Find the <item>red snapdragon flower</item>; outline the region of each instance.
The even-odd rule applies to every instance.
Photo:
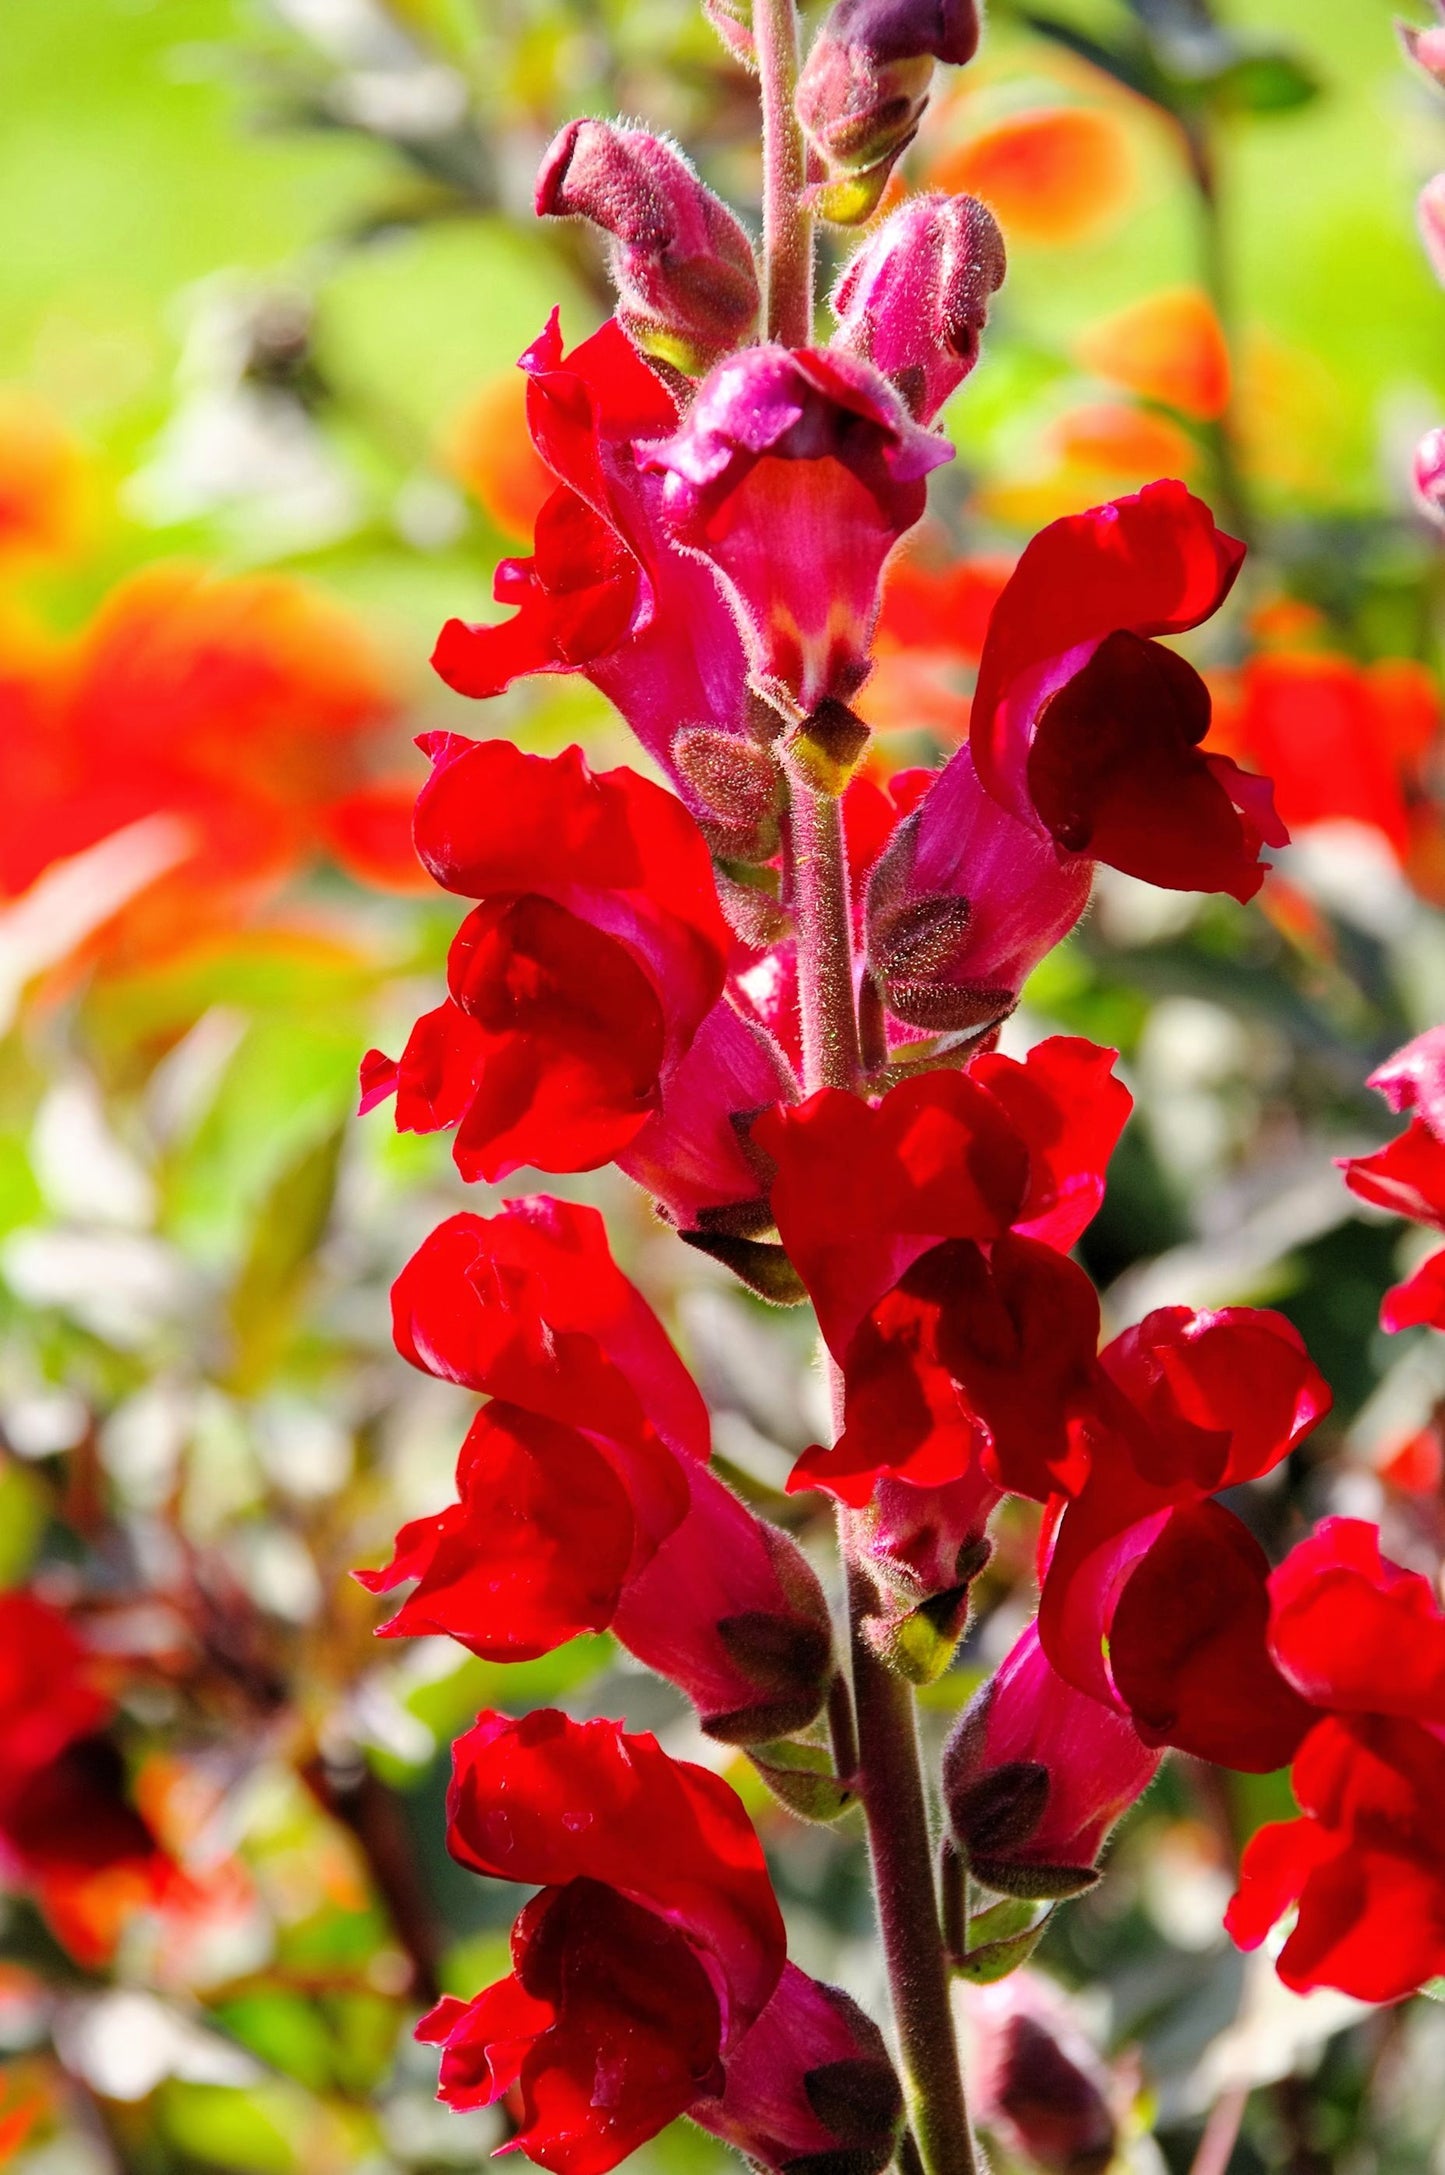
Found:
[[[373,880],[413,887],[420,875],[405,839],[395,841],[396,792],[366,775],[395,722],[400,698],[386,663],[353,616],[323,594],[280,574],[221,579],[192,564],[148,566],[114,587],[88,625],[63,642],[42,638],[15,619],[0,632],[0,789],[7,815],[0,837],[0,897],[17,897],[52,865],[146,819],[169,819],[175,830],[169,853],[158,849],[155,872],[89,942],[106,966],[153,961],[234,923],[305,863],[330,848]]]
[[[1362,1199],[1445,1232],[1445,1026],[1417,1036],[1368,1077],[1368,1084],[1382,1094],[1393,1112],[1413,1112],[1408,1129],[1371,1155],[1338,1160],[1348,1187]],[[1422,1324],[1445,1330],[1445,1250],[1429,1256],[1418,1269],[1386,1294],[1381,1309],[1381,1325],[1390,1332]]]
[[[129,1797],[123,1759],[106,1730],[115,1709],[92,1657],[61,1611],[25,1588],[0,1594],[0,1879],[31,1894],[58,1938],[82,1964],[95,1968],[107,1961],[129,1914],[160,1901],[175,1870]]]
[[[372,1592],[417,1583],[385,1630],[388,1635],[447,1634],[487,1660],[522,1660],[550,1650],[578,1631],[610,1628],[640,1659],[685,1689],[711,1734],[730,1741],[759,1742],[806,1726],[822,1706],[832,1668],[830,1617],[816,1578],[790,1538],[755,1515],[709,1471],[706,1409],[652,1312],[613,1265],[596,1211],[543,1200],[515,1205],[491,1222],[459,1215],[436,1232],[399,1278],[394,1296],[398,1347],[418,1364],[494,1396],[471,1426],[458,1462],[456,1504],[401,1529],[390,1565],[358,1576]]]
[[[1268,1771],[1292,1756],[1311,1720],[1310,1709],[1279,1672],[1267,1645],[1268,1561],[1246,1526],[1214,1496],[1272,1470],[1329,1409],[1329,1392],[1292,1325],[1275,1313],[1244,1308],[1201,1313],[1166,1307],[1113,1341],[1100,1357],[1108,1388],[1089,1427],[1088,1478],[1063,1511],[1044,1578],[1038,1623],[1045,1650],[1061,1675],[1078,1689],[1126,1714],[1147,1745],[1168,1744],[1246,1771]]]
[[[639,468],[635,445],[661,439],[677,427],[679,406],[613,319],[566,355],[556,312],[520,364],[527,377],[527,415],[533,442],[559,485],[538,516],[531,559],[502,561],[496,576],[496,601],[517,607],[513,617],[494,626],[447,622],[432,659],[443,680],[464,695],[488,698],[532,671],[580,671],[614,703],[650,754],[669,770],[678,727],[705,722],[741,732],[745,729],[746,665],[739,632],[708,568],[673,548],[660,528],[661,479]]]
[[[994,1675],[975,1694],[949,1738],[944,1757],[943,1785],[950,1826],[972,1875],[1002,1893],[1048,1898],[1077,1893],[1097,1879],[1096,1862],[1109,1831],[1150,1782],[1163,1754],[1142,1741],[1129,1720],[1065,1681],[1052,1666],[1040,1643],[1037,1624],[1029,1624]]]
[[[449,1804],[449,1848],[461,1864],[478,1873],[537,1886],[512,1931],[513,1974],[467,2002],[448,1996],[421,2022],[418,2037],[442,2046],[440,2096],[458,2109],[487,2105],[515,2089],[523,2111],[517,2145],[555,2175],[602,2175],[700,2098],[718,2098],[725,2086],[724,2060],[762,2014],[780,1982],[786,1938],[760,1846],[737,1796],[721,1778],[665,1755],[651,1736],[625,1734],[614,1721],[577,1722],[545,1709],[518,1721],[489,1712],[456,1744]]]
[[[1088,1404],[1096,1371],[1099,1302],[1087,1277],[1064,1255],[1102,1196],[1103,1169],[1130,1107],[1126,1090],[1107,1077],[1114,1055],[1068,1038],[1053,1038],[1033,1050],[1024,1064],[992,1056],[965,1072],[931,1071],[893,1087],[876,1105],[831,1089],[756,1121],[753,1138],[778,1165],[770,1196],[781,1238],[814,1300],[825,1341],[845,1372],[845,1428],[833,1448],[805,1453],[790,1485],[820,1486],[861,1507],[884,1472],[927,1488],[957,1480],[979,1465],[995,1486],[1042,1498],[1079,1475],[1076,1421]]]
[[[1168,889],[1222,890],[1248,900],[1262,882],[1259,847],[1287,843],[1265,780],[1246,773],[1227,757],[1200,751],[1210,720],[1210,694],[1192,666],[1151,638],[1196,627],[1222,604],[1242,563],[1243,547],[1217,530],[1206,507],[1177,482],[1159,482],[1141,492],[1050,524],[1028,546],[994,608],[979,667],[970,742],[979,778],[990,794],[1064,853],[1103,862]]]
[[[643,466],[663,476],[662,517],[676,542],[713,567],[743,630],[750,667],[759,680],[782,689],[806,716],[827,696],[846,701],[865,678],[884,565],[894,546],[924,513],[927,473],[954,456],[949,442],[917,424],[883,375],[846,351],[761,346],[743,350],[718,366],[702,386],[676,433],[643,453]]]
[[[456,1127],[454,1157],[463,1177],[496,1180],[523,1166],[570,1172],[619,1159],[689,1223],[707,1209],[757,1197],[758,1183],[729,1118],[792,1091],[788,1067],[760,1025],[734,1009],[722,994],[732,938],[721,915],[707,847],[676,797],[625,768],[594,775],[575,747],[555,759],[524,755],[510,743],[437,735],[425,743],[435,767],[416,804],[415,835],[420,856],[442,887],[479,900],[450,947],[447,1000],[418,1021],[397,1063],[373,1051],[362,1064],[364,1110],[395,1091],[397,1126],[408,1131]]]
[[[1438,1812],[1445,1783],[1445,1616],[1428,1581],[1381,1556],[1377,1529],[1361,1521],[1331,1518],[1295,1549],[1270,1579],[1270,1646],[1282,1673],[1324,1715],[1308,1733],[1294,1761],[1292,1780],[1301,1818],[1261,1828],[1247,1847],[1226,1924],[1239,1945],[1254,1949],[1292,1904],[1299,1915],[1278,1959],[1279,1977],[1296,1992],[1327,1984],[1367,2001],[1399,2000],[1445,1969],[1445,1855]]]

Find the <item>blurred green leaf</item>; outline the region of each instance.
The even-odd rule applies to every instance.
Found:
[[[332,1211],[344,1131],[338,1128],[324,1135],[282,1172],[264,1201],[254,1227],[248,1252],[230,1295],[228,1314],[234,1348],[228,1373],[229,1385],[244,1395],[268,1381],[290,1333]]]

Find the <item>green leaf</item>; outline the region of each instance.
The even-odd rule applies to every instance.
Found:
[[[1321,93],[1322,85],[1303,63],[1284,50],[1244,53],[1205,85],[1207,100],[1219,113],[1265,115],[1295,111],[1313,102]]]

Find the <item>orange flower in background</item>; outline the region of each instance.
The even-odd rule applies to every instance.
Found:
[[[68,558],[86,541],[91,511],[91,486],[88,462],[82,448],[51,410],[22,389],[0,387],[0,557]]]
[[[1388,660],[1363,667],[1335,653],[1278,652],[1255,657],[1234,682],[1216,687],[1215,737],[1247,762],[1264,770],[1274,779],[1276,806],[1292,832],[1323,822],[1348,820],[1370,825],[1382,833],[1403,863],[1410,857],[1415,830],[1414,809],[1424,763],[1441,730],[1440,695],[1425,668],[1407,660]]]
[[[1099,403],[1080,407],[1059,418],[1049,435],[1064,465],[1092,470],[1119,480],[1151,480],[1159,476],[1186,476],[1197,463],[1199,450],[1187,434],[1166,417],[1124,404]]]
[[[1076,356],[1086,369],[1198,421],[1216,420],[1228,405],[1231,388],[1230,357],[1222,328],[1206,295],[1188,287],[1162,291],[1124,308],[1085,331],[1076,342]]]
[[[962,738],[968,729],[969,701],[964,685],[966,669],[977,666],[990,614],[1015,562],[1009,556],[979,556],[936,570],[904,558],[889,571],[875,642],[874,670],[854,704],[861,715],[878,730],[928,729],[948,741]]]
[[[109,923],[100,947],[108,958],[171,952],[212,927],[232,925],[238,908],[267,892],[328,842],[344,858],[345,839],[330,832],[331,810],[365,786],[369,755],[397,718],[398,695],[382,658],[350,612],[312,589],[279,574],[223,580],[189,564],[153,566],[125,580],[105,601],[90,625],[68,643],[46,645],[0,627],[0,894],[16,897],[49,867],[150,816],[176,818],[181,858]],[[374,878],[381,855],[372,848],[367,874]]]
[[[1128,207],[1135,190],[1136,164],[1125,127],[1111,112],[1091,107],[1059,106],[1028,110],[1001,121],[935,156],[924,177],[928,185],[981,197],[995,213],[1011,246],[1021,242],[1061,246],[1080,242],[1103,230]]]
[[[487,381],[452,423],[444,441],[443,456],[446,466],[474,497],[495,526],[518,538],[531,539],[537,514],[558,483],[534,449],[526,419],[526,375],[512,367]]]

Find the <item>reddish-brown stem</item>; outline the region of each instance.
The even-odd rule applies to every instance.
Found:
[[[805,1081],[809,1090],[821,1086],[856,1088],[861,1071],[846,853],[839,798],[817,790],[797,768],[789,765],[791,874],[798,953],[798,970]]]
[[[803,202],[806,173],[805,144],[793,107],[799,62],[796,0],[757,0],[752,12],[761,87],[763,166],[764,316],[767,338],[791,346],[807,346],[813,334],[813,221]]]

